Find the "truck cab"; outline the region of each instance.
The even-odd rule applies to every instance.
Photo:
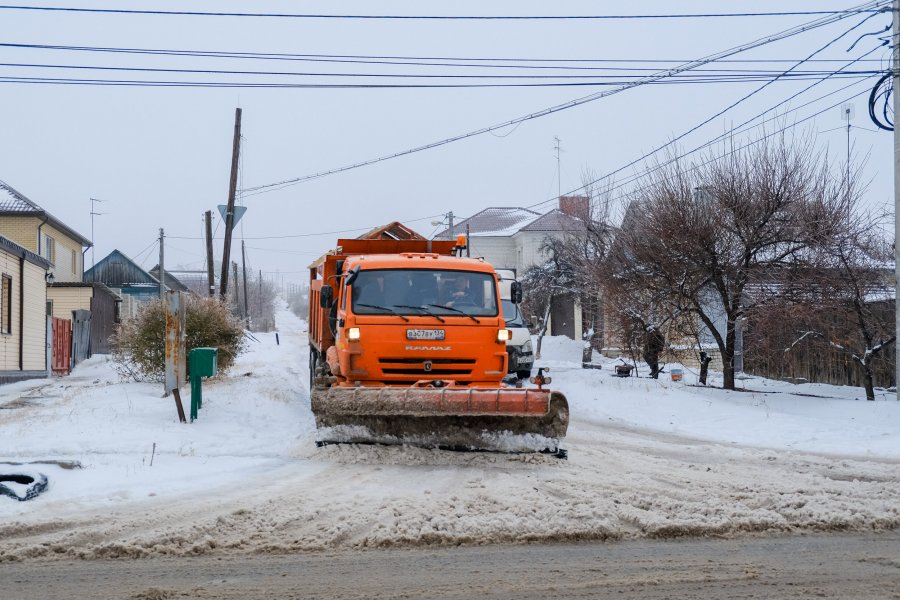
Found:
[[[333,284],[334,290],[329,326],[334,335],[334,345],[327,349],[324,358],[331,375],[337,377],[337,385],[356,386],[412,385],[425,380],[469,386],[496,384],[506,375],[508,357],[506,343],[510,333],[504,322],[497,277],[492,266],[479,259],[410,252],[406,253],[348,256],[341,263]]]
[[[514,373],[518,379],[529,379],[534,363],[534,358],[530,332],[518,303],[512,301],[512,289],[517,282],[514,271],[505,269],[497,269],[496,272],[498,276],[502,311],[505,321],[505,327],[511,331],[510,339],[506,343],[508,358],[508,373]]]

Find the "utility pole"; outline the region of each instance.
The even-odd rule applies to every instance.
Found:
[[[894,185],[895,207],[895,238],[894,243],[896,294],[895,307],[895,334],[898,334],[895,343],[895,350],[900,342],[900,219],[898,215],[900,211],[900,117],[900,63],[900,22],[900,0],[893,0],[893,7],[893,86],[894,134]],[[896,351],[895,356],[895,386],[900,384],[900,351]]]
[[[232,262],[234,280],[235,282],[234,288],[235,300],[235,304],[238,314],[241,314],[240,296],[238,282],[238,267],[236,262]]]
[[[91,206],[90,217],[91,215],[91,242],[92,264],[92,268],[95,267],[95,251],[94,228],[94,216],[99,216],[104,214],[95,211],[95,203],[100,202],[104,202],[104,200],[92,198],[90,198]]]
[[[236,108],[235,117],[232,159],[229,188],[229,193],[226,213],[225,234],[222,263],[222,273],[220,285],[220,297],[224,299],[227,293],[228,283],[228,273],[230,258],[230,251],[232,235],[232,230],[234,223],[234,212],[240,149],[241,121],[242,108]]]
[[[447,216],[448,216],[448,221],[449,225],[448,227],[449,239],[454,239],[454,215],[452,211],[450,211]]]
[[[208,289],[208,295],[212,298],[215,294],[214,265],[213,244],[211,219],[212,213],[211,211],[205,211],[205,218],[206,247],[207,265]]]
[[[159,233],[159,281],[160,285],[159,290],[159,295],[160,299],[165,299],[165,281],[164,258],[164,232],[163,228],[160,228]]]
[[[247,325],[249,329],[250,319],[249,306],[247,282],[246,257],[244,239],[241,243],[242,259],[243,287],[244,301],[244,314]]]

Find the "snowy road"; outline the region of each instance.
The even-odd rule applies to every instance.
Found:
[[[877,600],[896,600],[899,596],[896,583],[900,569],[900,534],[832,534],[716,540],[637,540],[615,543],[582,543],[336,552],[271,556],[240,556],[156,557],[135,561],[76,561],[0,563],[4,597],[55,600],[90,598],[94,600],[154,600],[182,598],[231,600],[420,598],[517,600],[523,598],[638,598],[645,600],[680,598],[839,598]]]
[[[761,391],[729,393],[658,380],[610,378],[609,369],[588,372],[577,368],[581,350],[557,339],[545,340],[544,362],[553,366],[554,387],[566,392],[572,407],[568,462],[540,455],[465,454],[417,448],[356,446],[314,447],[315,429],[308,405],[305,338],[301,322],[288,312],[278,314],[281,345],[264,333],[228,376],[206,383],[200,420],[190,425],[178,424],[171,398],[161,398],[158,384],[120,383],[104,359],[94,358],[66,379],[0,387],[0,464],[0,469],[39,472],[50,476],[50,490],[33,501],[20,503],[0,498],[0,562],[44,558],[96,558],[283,553],[537,541],[546,542],[772,533],[893,530],[900,526],[900,405],[892,394],[872,403],[853,399],[858,390],[828,386],[790,387],[772,382],[755,382]],[[82,469],[63,469],[50,461],[78,461]]]

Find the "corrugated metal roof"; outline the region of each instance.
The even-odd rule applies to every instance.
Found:
[[[18,212],[27,214],[32,213],[42,213],[43,209],[34,203],[22,194],[0,179],[0,212]]]
[[[551,232],[552,231],[577,231],[584,230],[584,223],[579,219],[563,212],[557,208],[537,218],[519,231]]]
[[[118,288],[139,285],[159,286],[159,281],[118,250],[113,251],[84,273],[84,280],[90,282],[99,282],[111,287]]]
[[[5,182],[0,179],[0,214],[11,215],[33,215],[45,217],[50,224],[84,246],[91,247],[91,241],[49,213],[44,209]]]
[[[168,289],[173,289],[179,291],[188,292],[190,290],[181,280],[168,270],[165,270],[165,284]],[[150,274],[157,279],[159,279],[159,265],[157,264],[150,270]]]
[[[466,233],[466,228],[468,224],[470,235],[480,235],[511,236],[528,224],[540,217],[540,213],[525,208],[515,207],[489,207],[470,217],[454,224],[454,235],[461,235]],[[433,239],[449,239],[449,231],[445,229],[436,235]]]

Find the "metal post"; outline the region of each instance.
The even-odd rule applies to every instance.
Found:
[[[248,296],[247,277],[246,262],[245,243],[243,239],[241,244],[242,258],[243,289],[244,297],[244,316],[248,330],[250,323],[249,303]]]
[[[234,284],[235,304],[237,313],[241,315],[241,309],[239,287],[237,284],[238,282],[238,267],[236,262],[232,261],[233,273],[235,285]]]
[[[895,261],[896,298],[895,303],[895,332],[897,336],[894,349],[900,348],[900,242],[900,219],[897,214],[900,210],[900,121],[900,82],[900,3],[900,0],[894,0],[893,5],[893,88],[894,130],[894,186],[895,208],[895,241],[894,245]],[[900,384],[900,351],[896,351],[895,356],[895,386]]]
[[[454,240],[454,215],[451,210],[448,214],[449,225],[448,230],[449,235],[449,239]]]
[[[91,215],[91,243],[92,263],[92,267],[96,266],[95,265],[95,249],[94,226],[94,216],[102,215],[105,213],[100,213],[95,211],[95,207],[94,203],[99,202],[104,202],[100,199],[90,198],[91,206],[90,217]]]
[[[211,219],[212,211],[206,211],[205,216],[206,247],[207,265],[208,291],[208,295],[212,298],[215,294],[214,267],[213,244]]]
[[[159,285],[159,295],[160,299],[164,299],[165,295],[165,281],[164,258],[164,232],[163,228],[160,228],[159,233]]]

